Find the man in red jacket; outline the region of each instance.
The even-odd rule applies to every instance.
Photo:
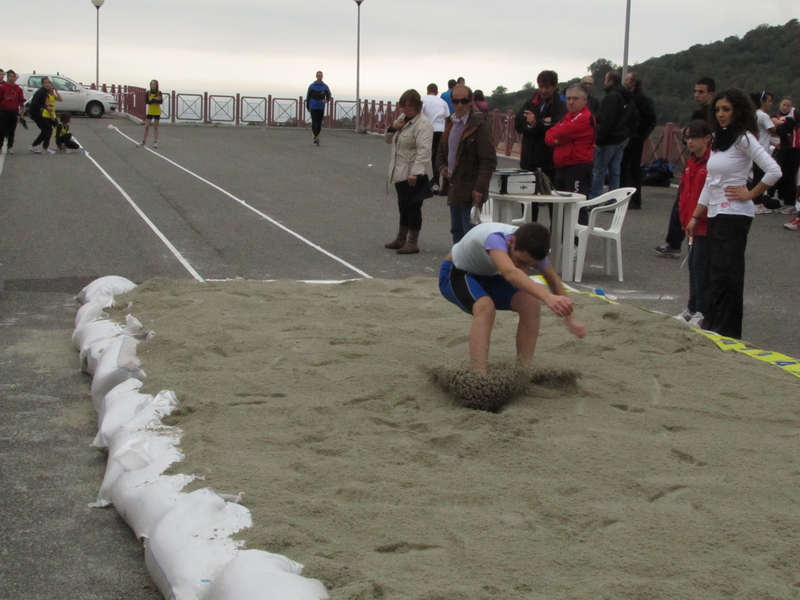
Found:
[[[557,190],[588,195],[591,188],[596,130],[596,119],[587,106],[588,94],[585,88],[579,84],[573,84],[568,87],[566,94],[568,114],[560,121],[547,131],[545,141],[548,146],[553,147],[553,158],[556,169],[554,185]]]
[[[0,86],[0,152],[2,152],[3,143],[7,138],[7,152],[13,155],[13,149],[16,127],[18,119],[22,116],[22,111],[25,103],[25,99],[22,90],[16,83],[18,76],[13,70],[9,70],[6,74],[7,81]]]

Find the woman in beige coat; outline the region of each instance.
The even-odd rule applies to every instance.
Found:
[[[433,127],[429,120],[421,113],[422,103],[420,95],[416,90],[410,89],[403,93],[398,103],[398,108],[401,114],[386,131],[385,140],[391,147],[389,170],[389,181],[394,184],[397,191],[400,220],[398,233],[395,240],[385,244],[385,248],[396,250],[398,254],[413,254],[419,252],[418,239],[422,221],[422,205],[424,200],[433,196],[430,185],[431,169],[431,152],[433,136]]]

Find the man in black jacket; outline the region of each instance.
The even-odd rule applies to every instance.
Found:
[[[636,191],[631,198],[628,209],[641,209],[642,196],[641,198],[642,177],[641,162],[645,143],[655,128],[656,122],[656,115],[653,100],[644,94],[641,87],[642,83],[641,77],[632,71],[625,76],[624,86],[632,95],[632,99],[638,114],[637,123],[631,129],[629,141],[623,153],[621,169],[621,187],[635,187]]]
[[[520,168],[530,171],[534,171],[538,168],[553,181],[555,180],[555,168],[553,160],[553,149],[545,144],[545,136],[548,130],[562,119],[567,114],[567,106],[558,93],[558,76],[555,71],[544,70],[537,77],[537,90],[533,97],[525,103],[515,117],[515,130],[522,135],[520,162]],[[531,206],[533,220],[538,220],[538,203]]]
[[[623,152],[628,143],[630,133],[628,124],[632,111],[628,106],[632,100],[631,94],[622,86],[620,73],[611,71],[606,74],[604,81],[606,95],[602,101],[597,116],[598,127],[594,161],[592,186],[590,194],[590,199],[602,195],[607,173],[609,181],[609,190],[619,189],[620,185],[620,171]]]

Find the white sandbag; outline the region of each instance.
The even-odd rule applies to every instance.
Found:
[[[154,332],[146,330],[139,320],[129,314],[126,317],[126,323],[124,326],[112,321],[105,319],[98,319],[83,324],[74,330],[72,340],[77,349],[81,352],[90,345],[98,340],[125,334],[143,341],[150,339],[154,336]]]
[[[152,396],[137,392],[143,384],[142,380],[134,379],[129,379],[119,384],[110,390],[104,398],[98,413],[98,430],[102,430],[103,423],[110,408],[113,413],[117,410],[117,405],[122,404],[127,405],[133,403],[129,417],[132,416],[136,405],[146,398],[152,398]],[[106,443],[104,447],[109,446]]]
[[[77,312],[75,320],[75,327],[77,328],[84,324],[100,318],[108,318],[108,314],[103,309],[114,306],[115,302],[113,296],[97,295],[92,301],[82,305]]]
[[[98,296],[104,295],[113,297],[119,294],[127,293],[135,288],[136,284],[123,277],[117,276],[106,276],[98,279],[85,286],[77,296],[78,301],[82,304],[89,302]]]
[[[124,426],[131,428],[144,427],[152,423],[159,423],[162,418],[172,412],[178,403],[177,398],[172,391],[162,391],[154,397],[148,394],[142,394],[136,390],[141,386],[141,381],[134,379],[129,379],[108,392],[104,398],[99,413],[99,429],[97,435],[91,445],[97,447],[103,448],[107,447],[118,430]]]
[[[97,319],[82,324],[74,330],[71,338],[73,343],[77,350],[81,351],[96,341],[115,337],[123,334],[124,330],[123,326],[113,321],[106,319]]]
[[[171,510],[177,505],[182,495],[181,490],[195,479],[194,476],[182,474],[163,476],[159,465],[153,463],[145,468],[121,474],[112,488],[111,497],[114,507],[140,540],[149,537],[154,526]]]
[[[210,585],[205,600],[324,600],[329,598],[326,588],[319,580],[306,578],[301,576],[303,566],[283,556],[258,550],[240,550],[236,555]]]
[[[93,376],[96,371],[97,364],[101,355],[114,341],[114,337],[99,339],[80,351],[80,368],[83,372]]]
[[[176,600],[196,600],[206,596],[209,585],[234,557],[241,542],[234,542],[229,536],[251,525],[250,511],[241,505],[226,502],[209,489],[200,489],[183,496],[175,508],[168,512],[153,528],[149,538],[144,540],[145,558],[148,571],[164,597]]]
[[[141,363],[136,354],[136,348],[139,342],[136,338],[126,335],[121,335],[114,340],[100,356],[95,371],[91,387],[91,394],[96,410],[100,410],[103,399],[107,393],[117,385],[131,378],[143,380],[147,375],[140,369]]]
[[[174,463],[182,460],[183,456],[177,448],[180,438],[180,430],[171,427],[159,426],[150,426],[145,428],[122,428],[115,434],[109,447],[105,474],[96,502],[90,505],[96,507],[106,507],[112,503],[112,491],[115,484],[122,474],[142,469],[151,465],[157,473],[161,473]]]

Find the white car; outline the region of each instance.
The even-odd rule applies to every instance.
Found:
[[[107,112],[117,112],[117,100],[113,95],[99,91],[89,89],[78,83],[66,77],[60,75],[40,74],[24,74],[19,77],[17,83],[23,90],[26,100],[29,102],[35,92],[42,86],[41,82],[44,77],[49,78],[61,95],[62,101],[56,103],[56,111],[87,113],[88,117],[98,118]]]

